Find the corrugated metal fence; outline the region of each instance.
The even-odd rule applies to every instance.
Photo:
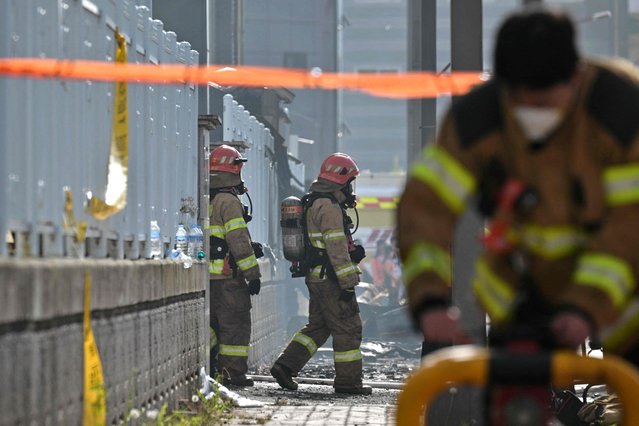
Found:
[[[129,180],[127,205],[124,211],[104,221],[98,221],[87,214],[83,205],[88,194],[104,198],[111,140],[115,83],[0,78],[0,200],[0,236],[4,237],[8,230],[14,246],[0,245],[0,256],[61,256],[70,255],[73,230],[64,228],[65,190],[72,193],[74,219],[88,224],[87,244],[79,249],[91,257],[135,258],[149,257],[149,220],[158,220],[166,248],[170,247],[178,222],[188,223],[196,218],[197,196],[197,86],[128,84],[129,140]],[[9,0],[0,5],[0,57],[42,57],[114,61],[116,27],[127,41],[127,62],[198,64],[198,55],[187,42],[178,42],[175,32],[164,31],[162,22],[151,18],[149,10],[128,0]]]
[[[279,241],[278,235],[279,225],[279,204],[275,166],[274,139],[269,130],[229,94],[223,96],[223,140],[244,150],[248,160],[242,171],[242,176],[249,191],[249,195],[253,202],[253,219],[249,225],[250,230],[253,240],[272,244]]]

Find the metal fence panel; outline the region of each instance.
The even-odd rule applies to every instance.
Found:
[[[3,202],[0,206],[0,236],[10,235],[13,242],[0,246],[0,256],[55,256],[80,254],[94,257],[129,258],[150,257],[148,240],[150,220],[159,220],[166,249],[171,247],[178,222],[188,225],[196,219],[198,162],[197,135],[197,87],[185,84],[171,85],[128,84],[129,138],[129,170],[126,209],[106,220],[96,220],[85,211],[85,204],[89,196],[104,198],[113,124],[114,82],[38,80],[2,77],[0,83],[3,95],[0,101],[0,192]],[[162,22],[151,19],[149,8],[136,6],[132,0],[96,0],[90,1],[13,0],[0,3],[0,57],[32,57],[113,61],[116,44],[115,35],[116,28],[126,39],[128,62],[197,64],[198,56],[187,42],[178,42],[176,33],[164,31]],[[65,191],[73,196],[72,216],[78,222],[87,222],[87,245],[72,244],[74,229],[64,229]],[[190,208],[183,208],[183,199],[191,203]]]
[[[252,239],[271,246],[276,245],[278,240],[272,238],[278,234],[279,203],[277,187],[277,179],[274,164],[274,140],[269,130],[245,109],[245,107],[233,99],[232,95],[226,94],[223,98],[223,142],[241,148],[248,160],[242,171],[242,176],[249,191],[253,206],[253,219],[249,224]]]

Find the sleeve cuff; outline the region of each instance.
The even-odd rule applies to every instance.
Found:
[[[435,309],[447,309],[452,305],[450,301],[444,298],[438,297],[428,297],[423,300],[412,313],[413,324],[416,330],[420,330],[420,317],[426,312]]]

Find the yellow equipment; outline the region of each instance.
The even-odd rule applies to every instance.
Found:
[[[422,365],[408,380],[398,398],[396,424],[402,426],[427,425],[427,410],[434,397],[447,388],[454,385],[467,385],[485,387],[491,379],[491,368],[499,368],[495,361],[504,351],[486,349],[470,345],[441,349],[424,358]],[[615,391],[621,401],[625,425],[639,425],[639,406],[636,402],[636,398],[639,393],[639,372],[631,365],[622,359],[613,355],[607,355],[602,359],[579,356],[569,351],[559,351],[551,353],[538,353],[528,355],[538,364],[546,356],[550,383],[560,387],[570,387],[577,381],[588,383],[606,383]],[[530,371],[526,367],[526,359],[519,357],[520,370],[529,375]]]

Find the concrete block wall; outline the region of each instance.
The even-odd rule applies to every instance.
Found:
[[[288,319],[286,304],[282,302],[285,298],[290,289],[285,281],[272,281],[263,283],[259,296],[252,296],[252,309],[251,314],[252,330],[250,344],[248,365],[250,369],[257,370],[270,366],[287,344],[285,332]]]
[[[107,396],[107,423],[111,425],[122,422],[131,408],[159,408],[166,402],[173,408],[180,398],[189,398],[199,385],[197,374],[200,367],[208,364],[208,326],[205,292],[208,281],[208,266],[203,262],[196,262],[189,270],[171,261],[136,261],[55,259],[0,260],[0,426],[19,425],[78,425],[82,423],[83,333],[82,326],[84,275],[89,270],[92,280],[92,325],[102,362]]]

